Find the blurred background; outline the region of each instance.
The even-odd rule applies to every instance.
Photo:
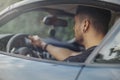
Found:
[[[19,1],[23,1],[21,0],[0,0],[0,11],[4,9],[8,6]]]

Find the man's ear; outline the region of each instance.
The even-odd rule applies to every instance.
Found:
[[[90,21],[87,19],[86,19],[82,22],[84,23],[83,26],[83,32],[87,32],[89,28],[90,24]]]

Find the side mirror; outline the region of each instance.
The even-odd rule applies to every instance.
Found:
[[[45,16],[43,20],[44,24],[49,25],[53,25],[55,27],[66,27],[67,25],[67,21],[63,19],[58,18],[54,16],[46,16],[46,18]]]

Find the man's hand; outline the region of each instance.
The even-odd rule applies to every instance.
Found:
[[[44,49],[44,48],[46,44],[45,42],[40,39],[41,38],[36,35],[32,36],[29,36],[29,40],[30,39],[32,44],[35,46],[37,46],[43,49]]]

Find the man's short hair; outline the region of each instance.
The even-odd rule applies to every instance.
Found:
[[[79,15],[81,14],[86,15],[92,18],[94,27],[98,32],[101,32],[105,34],[107,33],[109,27],[108,27],[111,17],[111,12],[108,10],[100,8],[88,6],[78,6],[76,11],[76,15],[80,14]]]

